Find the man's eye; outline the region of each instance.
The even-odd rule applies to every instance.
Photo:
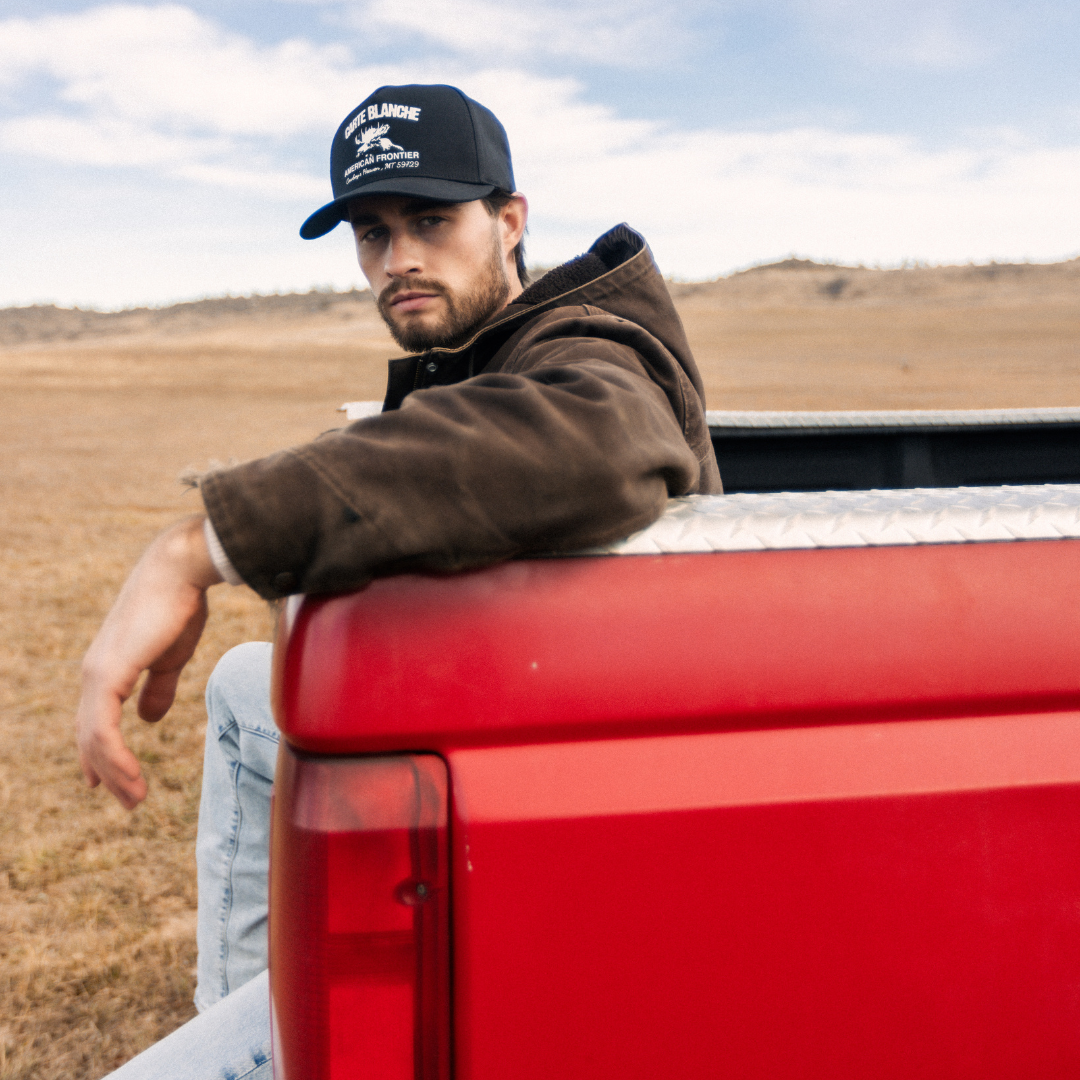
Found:
[[[361,232],[360,239],[364,242],[370,242],[379,240],[385,237],[387,231],[384,226],[376,226]]]
[[[422,226],[429,227],[440,224],[446,220],[445,218],[439,215],[429,215],[420,219],[420,223]]]

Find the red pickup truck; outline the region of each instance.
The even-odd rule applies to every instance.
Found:
[[[351,594],[290,603],[276,648],[275,707],[283,735],[273,818],[270,924],[272,1012],[277,1080],[552,1080],[556,1078],[1036,1078],[1080,1075],[1080,484],[736,494],[675,500],[657,524],[617,545],[572,557],[526,559],[455,576],[398,575]]]

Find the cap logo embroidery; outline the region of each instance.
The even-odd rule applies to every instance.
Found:
[[[384,137],[389,130],[389,124],[384,124],[373,127],[361,129],[361,135],[353,138],[358,147],[356,156],[358,157],[369,152],[373,149],[372,143],[377,143],[382,150],[396,150],[403,151],[404,148]]]
[[[359,135],[353,137],[357,146],[356,160],[344,170],[343,179],[346,184],[352,184],[363,178],[388,170],[416,169],[420,167],[420,152],[407,150],[386,136],[390,129],[390,124],[380,124],[362,128]]]

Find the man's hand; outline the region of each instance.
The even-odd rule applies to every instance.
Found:
[[[102,783],[129,810],[144,799],[148,790],[137,760],[120,735],[121,708],[144,669],[148,675],[139,697],[138,714],[146,721],[155,722],[163,717],[172,704],[179,676],[198,643],[207,616],[206,589],[222,580],[209,557],[203,531],[202,515],[178,522],[155,538],[131,573],[84,658],[82,670],[82,692],[76,716],[76,725],[81,767],[90,788]]]

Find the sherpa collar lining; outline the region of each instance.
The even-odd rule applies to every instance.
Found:
[[[644,247],[641,238],[624,224],[615,227],[598,239],[586,254],[577,257],[553,269],[527,288],[512,302],[516,305],[539,305],[582,287],[625,262]]]

